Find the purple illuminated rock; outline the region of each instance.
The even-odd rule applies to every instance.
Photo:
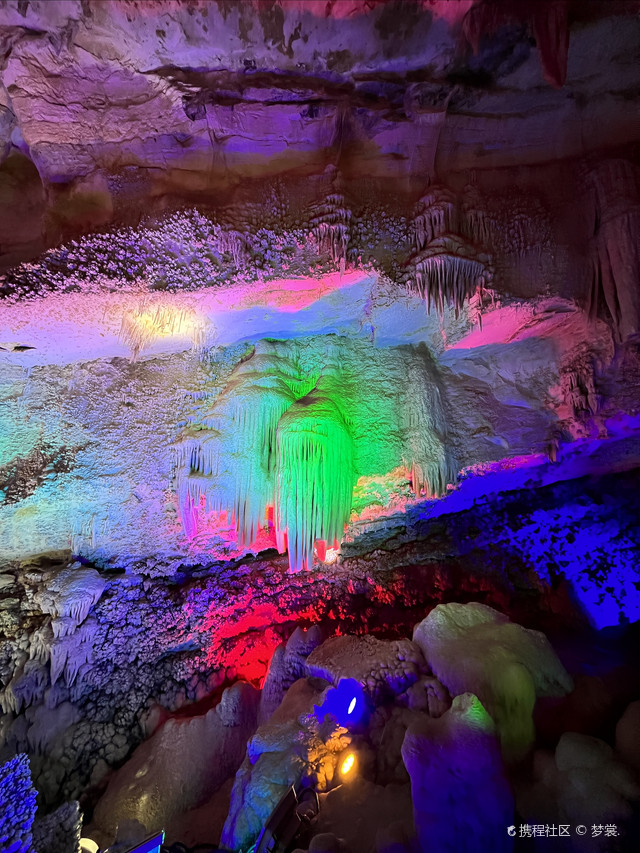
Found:
[[[21,754],[0,766],[0,820],[0,849],[9,853],[32,853],[32,827],[36,811],[36,792],[31,781],[28,756]]]
[[[513,821],[513,798],[504,772],[499,743],[493,722],[477,698],[470,693],[455,696],[450,710],[436,720],[425,716],[408,729],[402,748],[402,755],[410,777],[415,827],[421,850],[425,853],[436,849],[441,853],[474,853],[479,850],[490,850],[503,853],[512,849],[513,843],[505,830]]]
[[[307,660],[307,670],[310,675],[325,678],[336,685],[341,679],[355,679],[375,703],[384,697],[400,694],[419,679],[420,674],[426,671],[425,662],[418,646],[407,639],[397,640],[381,640],[369,635],[361,637],[346,635],[331,638],[311,653]]]

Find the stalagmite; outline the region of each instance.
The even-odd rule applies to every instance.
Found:
[[[240,232],[233,230],[220,230],[217,241],[218,248],[222,252],[228,252],[232,257],[234,265],[238,268],[243,264],[247,257],[247,253],[246,236]]]

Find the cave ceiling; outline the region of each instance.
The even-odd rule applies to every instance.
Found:
[[[0,224],[0,252],[5,264],[80,230],[135,218],[180,199],[243,207],[254,183],[279,177],[301,182],[335,164],[353,193],[362,192],[363,184],[412,202],[423,191],[426,176],[531,166],[638,144],[639,22],[636,2],[474,2],[467,0],[296,2],[213,2],[33,0],[1,4],[0,154],[3,212]],[[11,209],[20,211],[18,223],[7,213]]]

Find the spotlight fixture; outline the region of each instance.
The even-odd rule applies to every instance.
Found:
[[[355,753],[350,751],[341,757],[339,765],[339,773],[342,781],[346,781],[353,778],[356,767],[356,757]]]
[[[320,723],[327,715],[331,715],[340,726],[350,729],[359,724],[366,712],[366,701],[362,685],[354,679],[343,677],[335,687],[328,690],[321,706],[315,706],[315,714]]]

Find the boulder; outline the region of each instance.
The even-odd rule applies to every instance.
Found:
[[[621,759],[631,767],[640,772],[640,700],[630,703],[616,726],[615,740],[616,750]]]
[[[508,617],[488,606],[478,603],[460,604],[452,603],[438,606],[414,629],[413,640],[420,648],[433,672],[453,696],[468,692],[475,693],[495,722],[499,733],[504,756],[509,760],[518,760],[526,754],[534,741],[533,710],[537,696],[560,696],[572,690],[572,681],[544,635],[511,622]]]
[[[138,821],[149,834],[165,827],[177,816],[206,802],[221,785],[235,773],[243,758],[247,740],[255,730],[257,715],[258,693],[252,686],[240,682],[225,690],[219,704],[204,715],[169,719],[152,737],[139,746],[127,763],[111,777],[106,792],[97,804],[88,834],[102,845],[112,843],[119,825],[128,820]]]

